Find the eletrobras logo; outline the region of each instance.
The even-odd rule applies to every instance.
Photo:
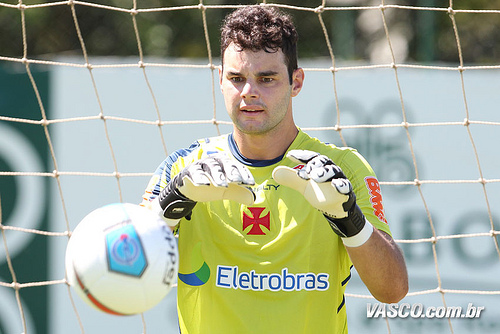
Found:
[[[324,291],[329,289],[329,274],[325,273],[298,273],[296,274],[289,272],[288,268],[283,268],[280,273],[256,273],[254,269],[249,272],[240,272],[239,266],[226,266],[220,265],[217,267],[216,286],[224,288],[228,288],[245,290],[262,291],[268,290],[273,291],[296,291],[305,290],[309,291],[313,290]]]

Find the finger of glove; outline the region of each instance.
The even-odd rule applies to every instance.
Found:
[[[340,194],[348,195],[348,194],[353,191],[352,186],[349,180],[345,178],[341,178],[337,179],[333,179],[331,180],[331,184],[335,187]]]
[[[207,184],[196,184],[186,175],[183,180],[184,185],[178,189],[187,197],[196,202],[206,202],[226,199],[233,200],[246,205],[252,205],[255,200],[255,195],[251,189],[235,183],[230,183],[227,187],[217,186],[211,183]]]
[[[250,188],[234,183],[230,183],[228,187],[225,191],[223,195],[223,199],[232,200],[243,204],[248,206],[254,204],[256,198],[254,192]]]
[[[287,154],[286,156],[294,162],[298,163],[302,163],[306,164],[314,158],[320,155],[319,154],[319,153],[313,151],[305,150],[290,150]]]
[[[186,167],[182,172],[181,179],[184,181],[185,177],[189,177],[190,181],[195,184],[198,185],[207,185],[211,183],[212,182],[207,173],[203,168],[203,166],[200,162],[196,162]]]
[[[312,180],[307,181],[307,186],[304,191],[304,196],[312,206],[334,218],[343,218],[347,216],[347,212],[344,211],[343,205],[350,197],[339,192],[330,182],[318,183]]]
[[[303,194],[307,186],[308,181],[299,176],[296,170],[289,167],[283,166],[279,166],[274,169],[272,174],[273,178],[276,182],[280,184],[296,190],[302,194]]]
[[[331,182],[325,182],[319,183],[313,180],[306,180],[297,175],[297,171],[291,168],[283,166],[279,166],[274,169],[273,174],[274,180],[280,184],[296,190],[303,195],[310,204],[317,209],[336,218],[342,218],[348,215],[343,209],[342,204],[348,200],[350,197],[339,192],[336,187],[333,186]]]
[[[313,169],[318,168],[329,166],[328,168],[331,168],[334,173],[333,178],[345,178],[345,176],[343,172],[340,167],[335,164],[330,158],[324,155],[320,155],[310,160],[312,161],[308,162],[305,169],[307,173],[310,173]]]
[[[249,185],[255,185],[255,181],[253,176],[249,169],[246,166],[242,164],[238,164],[236,165],[238,169],[242,179],[242,184]]]
[[[205,202],[210,201],[219,200],[223,199],[224,193],[227,187],[217,186],[210,182],[206,184],[198,183],[195,182],[187,175],[183,177],[183,186],[179,187],[179,191],[185,196],[190,199],[197,202]]]
[[[330,164],[326,165],[322,165],[322,166],[311,169],[308,173],[309,178],[317,182],[327,182],[332,180],[338,178],[339,174],[339,173],[343,175],[343,174],[339,167],[333,164]]]
[[[213,185],[221,187],[227,187],[228,184],[223,164],[219,159],[213,158],[208,158],[198,161],[202,169],[210,180]]]
[[[324,155],[318,155],[310,160],[306,165],[305,170],[309,173],[312,169],[319,168],[329,165],[334,165],[333,161],[326,156]]]
[[[228,159],[219,159],[219,161],[223,166],[226,178],[228,182],[232,182],[240,184],[254,185],[255,183],[254,179],[251,173],[246,166],[242,164],[232,160]]]

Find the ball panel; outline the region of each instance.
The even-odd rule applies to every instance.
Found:
[[[84,218],[73,232],[68,243],[66,253],[66,268],[71,268],[71,270],[67,270],[67,274],[70,285],[78,286],[78,281],[75,275],[75,271],[81,273],[86,273],[83,278],[86,285],[91,285],[107,272],[106,268],[100,264],[105,262],[104,236],[101,229],[97,223],[95,212],[93,212]]]
[[[94,296],[85,285],[84,285],[79,276],[75,271],[74,275],[77,282],[77,286],[79,295],[89,304],[98,310],[99,310],[106,313],[116,315],[126,315],[126,314],[118,312],[101,303],[98,299],[94,297]]]

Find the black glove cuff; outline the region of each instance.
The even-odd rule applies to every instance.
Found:
[[[348,213],[348,217],[338,219],[325,215],[331,227],[336,234],[343,238],[351,237],[359,233],[363,228],[366,222],[364,215],[361,210],[357,204],[355,204]]]
[[[184,196],[177,188],[180,184],[182,179],[177,175],[171,181],[161,192],[159,196],[159,201],[161,209],[162,207],[164,217],[170,219],[179,219],[189,215],[195,206],[197,202],[194,201]]]

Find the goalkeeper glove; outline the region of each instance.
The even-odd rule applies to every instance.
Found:
[[[200,160],[189,165],[174,177],[160,193],[157,200],[153,202],[153,210],[160,213],[170,226],[175,226],[181,218],[189,215],[195,206],[197,202],[203,202],[227,199],[236,201],[249,206],[255,202],[255,194],[249,186],[255,185],[254,178],[246,166],[228,158],[220,155],[215,155]]]
[[[277,166],[273,172],[273,178],[278,183],[299,191],[311,205],[323,213],[335,233],[341,237],[344,244],[349,247],[356,247],[366,243],[373,231],[373,226],[367,221],[358,205],[350,182],[339,167],[329,158],[316,152],[305,150],[291,150],[287,155],[292,161],[305,164],[304,168],[297,170],[284,166]]]

